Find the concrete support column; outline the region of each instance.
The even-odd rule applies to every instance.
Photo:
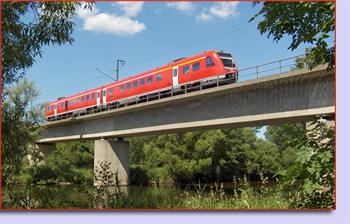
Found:
[[[319,121],[321,121],[325,123],[328,128],[331,127],[335,127],[335,120],[331,120],[319,119]],[[311,125],[312,123],[312,122],[306,122],[306,129],[309,130],[310,130],[315,127],[315,125]]]
[[[130,166],[129,162],[130,156],[130,146],[129,142],[125,141],[122,139],[118,139],[117,141],[107,140],[94,140],[94,173],[98,175],[101,170],[101,165],[100,167],[101,162],[105,162],[110,163],[110,171],[113,175],[113,180],[115,184],[115,180],[114,177],[116,173],[118,176],[118,182],[120,186],[124,186],[129,185],[129,174]],[[100,183],[95,182],[94,185],[99,185]]]
[[[42,155],[45,156],[47,156],[56,149],[56,144],[52,144],[48,143],[44,144],[43,143],[41,144],[37,144],[37,147]]]
[[[41,143],[34,145],[34,147],[31,147],[29,154],[27,156],[28,161],[30,165],[38,164],[42,164],[44,162],[40,159],[45,159],[49,154],[55,150],[56,150],[56,144],[46,143]]]

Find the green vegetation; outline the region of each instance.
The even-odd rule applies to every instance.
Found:
[[[271,177],[279,170],[287,168],[281,164],[288,164],[288,157],[282,158],[278,149],[275,144],[256,137],[255,132],[250,128],[242,128],[240,129],[232,129],[192,132],[181,134],[172,134],[157,136],[130,138],[131,146],[131,168],[135,177],[132,181],[136,184],[143,180],[164,181],[178,181],[188,183],[201,181],[206,182],[232,181],[233,176],[242,177],[247,173],[249,180],[255,180],[259,179],[258,170],[262,171],[266,176]]]
[[[7,97],[2,99],[1,113],[1,141],[2,145],[1,150],[1,160],[2,164],[1,169],[1,181],[2,185],[12,182],[13,178],[18,175],[22,166],[23,158],[27,153],[28,149],[38,138],[38,132],[41,130],[35,127],[35,126],[42,121],[43,116],[42,113],[43,104],[39,105],[35,105],[34,103],[40,93],[35,88],[33,82],[28,82],[25,78],[16,85],[10,85],[3,91]]]
[[[51,153],[45,158],[41,156],[34,157],[32,152],[31,160],[28,161],[26,157],[22,160],[23,168],[20,170],[19,175],[14,178],[12,183],[25,184],[56,184],[64,182],[67,183],[93,185],[93,142],[83,141],[84,142],[58,143],[56,146],[57,149]],[[33,164],[29,165],[29,161]]]
[[[43,130],[38,128],[37,124],[43,121],[43,112],[44,104],[35,105],[39,92],[34,86],[34,83],[23,78],[27,69],[33,65],[37,56],[41,57],[42,53],[41,48],[46,45],[60,45],[73,42],[72,33],[74,24],[72,20],[75,14],[76,7],[82,3],[76,2],[29,2],[2,2],[1,7],[1,97],[2,102],[1,109],[1,140],[2,144],[1,157],[2,164],[1,169],[2,173],[1,180],[2,185],[13,182],[15,177],[18,176],[23,166],[23,157],[31,152],[35,151],[32,147],[38,138],[38,133]],[[85,6],[91,9],[92,2]]]
[[[100,164],[103,172],[94,177],[91,167],[93,159],[93,142],[59,143],[56,150],[47,157],[44,162],[32,165],[27,164],[13,180],[17,182],[45,184],[51,183],[66,182],[86,184],[91,187],[94,178],[103,184],[94,187],[93,191],[83,192],[88,201],[68,201],[63,192],[50,191],[48,187],[46,196],[33,196],[29,188],[23,188],[15,187],[3,195],[3,208],[10,208],[14,206],[21,208],[90,208],[118,208],[122,209],[129,208],[156,209],[162,208],[177,209],[181,208],[190,209],[264,209],[311,208],[332,209],[335,205],[335,144],[334,127],[327,128],[323,122],[315,122],[310,132],[306,132],[304,124],[289,124],[282,126],[270,126],[265,134],[268,140],[257,139],[253,129],[249,128],[219,130],[134,138],[130,138],[131,146],[131,166],[133,167],[131,175],[133,182],[141,187],[147,184],[147,181],[155,181],[151,191],[144,192],[140,191],[140,195],[126,196],[118,185],[113,186],[111,181],[112,175],[109,170],[109,164],[105,163]],[[195,195],[185,190],[182,194],[177,191],[176,187],[165,195],[159,190],[157,183],[162,181],[183,182],[196,189]],[[222,184],[225,180],[236,184],[233,195],[226,194]],[[277,174],[281,180],[276,187],[269,187],[265,184],[270,180],[274,180]],[[259,180],[263,184],[258,188],[254,188],[249,184],[249,180]],[[198,183],[215,182],[215,188],[210,188]]]
[[[320,64],[328,63],[328,68],[335,67],[335,46],[328,47],[326,40],[330,35],[334,35],[335,29],[335,1],[302,1],[298,2],[294,1],[282,1],[276,2],[272,1],[262,2],[263,8],[249,21],[257,19],[261,15],[265,18],[260,21],[257,27],[261,34],[267,33],[268,37],[272,36],[273,40],[277,42],[287,35],[292,37],[292,42],[288,49],[295,50],[302,43],[308,43],[314,45],[316,45],[309,50],[306,60],[310,62],[309,66],[310,70]],[[260,2],[254,2],[253,7],[256,5],[262,3]]]

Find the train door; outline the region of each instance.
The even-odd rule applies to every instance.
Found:
[[[106,102],[106,89],[103,89],[103,95],[102,100],[103,98],[103,104],[107,103]]]
[[[176,66],[177,67],[173,67],[173,73],[172,78],[173,82],[173,86],[177,86],[179,84],[178,79],[178,67]]]
[[[98,90],[97,93],[97,99],[96,97],[97,101],[97,105],[100,105],[101,100],[100,99],[101,90]]]
[[[65,101],[65,111],[68,111],[68,101]]]
[[[54,113],[56,116],[57,112],[57,103],[55,103],[55,108],[54,112],[56,113]]]

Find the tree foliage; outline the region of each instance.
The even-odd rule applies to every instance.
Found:
[[[288,124],[280,125],[272,125],[268,126],[265,133],[264,134],[266,138],[269,142],[274,143],[280,151],[281,152],[288,148],[289,147],[295,147],[296,143],[296,141],[294,141],[295,145],[291,145],[291,143],[290,142],[289,145],[285,144],[293,139],[298,139],[304,136],[303,132],[306,128],[305,123],[296,123],[292,124],[290,123],[286,123]]]
[[[283,177],[284,183],[289,186],[298,179],[303,190],[295,204],[296,207],[301,208],[325,208],[330,209],[335,207],[335,131],[334,126],[328,126],[324,121],[318,121],[312,123],[309,127],[311,131],[302,131],[306,133],[302,138],[292,139],[292,142],[297,142],[298,151],[296,163],[283,171],[279,172]],[[295,187],[299,185],[291,185]]]
[[[261,34],[267,33],[268,38],[271,37],[277,42],[287,35],[292,36],[292,42],[288,49],[295,50],[302,43],[306,43],[313,44],[314,46],[308,55],[308,60],[312,62],[309,68],[311,69],[320,64],[328,63],[328,68],[334,67],[335,63],[335,50],[334,46],[329,48],[326,40],[335,30],[335,2],[331,1],[307,1],[303,2],[289,1],[284,2],[280,1],[276,2],[272,1],[263,2],[263,7],[255,16],[250,19],[251,22],[259,17],[261,15],[265,18],[257,24]],[[261,2],[254,2],[253,7],[260,3]]]
[[[241,177],[248,173],[250,179],[258,179],[260,170],[268,176],[272,177],[276,171],[281,169],[279,153],[275,145],[264,140],[256,138],[255,132],[250,128],[242,128],[240,129],[232,129],[192,132],[181,134],[171,134],[158,136],[130,138],[131,146],[131,166],[134,171],[138,171],[137,177],[142,180],[172,180],[184,182],[209,182],[232,181],[234,176]],[[142,178],[141,174],[147,176]]]
[[[35,88],[33,82],[22,79],[26,70],[35,63],[35,58],[42,55],[41,47],[47,45],[59,45],[73,42],[72,34],[74,22],[72,22],[77,8],[81,3],[77,2],[40,2],[30,1],[12,2],[6,1],[1,3],[1,69],[2,73],[1,88],[2,99],[1,116],[2,127],[1,131],[2,149],[1,157],[2,161],[2,185],[12,181],[12,177],[19,174],[21,168],[23,156],[28,153],[28,148],[35,144],[40,130],[36,125],[42,122],[44,105],[34,103],[40,93]],[[90,2],[84,6],[90,8],[94,3]]]
[[[19,80],[24,74],[26,69],[32,66],[37,56],[42,57],[42,53],[41,47],[47,45],[61,45],[67,43],[72,44],[74,40],[72,36],[74,24],[72,20],[74,18],[76,8],[82,3],[65,1],[55,2],[17,1],[11,2],[6,1],[1,3],[1,38],[2,76],[2,87]],[[93,3],[89,2],[85,7],[92,7]]]
[[[39,91],[34,87],[34,83],[29,81],[25,78],[16,85],[9,85],[4,91],[8,97],[2,101],[1,128],[1,160],[2,164],[1,169],[2,177],[2,184],[5,184],[10,181],[13,176],[18,174],[21,168],[23,156],[27,154],[29,145],[38,140],[38,131],[40,130],[36,125],[43,121],[43,112],[44,104],[35,105],[35,101],[39,95]]]

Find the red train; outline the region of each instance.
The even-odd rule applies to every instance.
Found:
[[[216,51],[212,50],[189,58],[183,58],[175,60],[164,66],[103,86],[68,97],[62,98],[50,103],[46,108],[46,113],[45,118],[49,121],[57,120],[75,116],[79,114],[81,115],[110,109],[122,106],[126,104],[142,102],[157,97],[175,94],[197,86],[204,87],[213,83],[230,80],[234,83],[238,78],[238,70],[235,61],[230,52]]]

